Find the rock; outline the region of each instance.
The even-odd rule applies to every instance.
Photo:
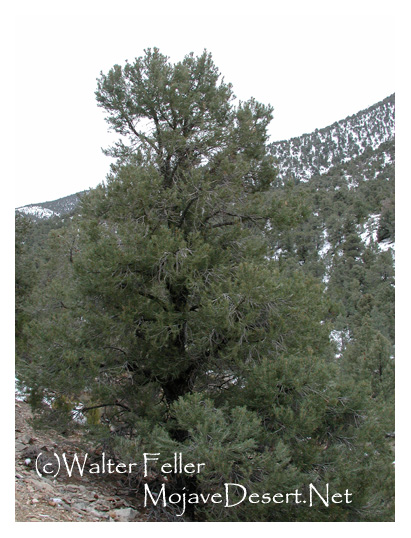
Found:
[[[44,493],[45,494],[53,495],[54,491],[54,488],[49,484],[48,483],[41,480],[37,480],[32,478],[28,478],[27,481],[34,489],[35,491]]]
[[[108,512],[110,510],[110,506],[101,502],[99,502],[99,503],[95,505],[95,508],[101,511]]]
[[[128,507],[130,508],[125,508],[117,509],[110,511],[110,517],[117,521],[124,522],[128,522],[133,521],[136,517],[138,513],[135,509]]]
[[[83,453],[85,449],[76,445],[78,441],[74,436],[68,441],[51,431],[34,433],[30,426],[21,427],[19,423],[28,419],[27,404],[21,404],[23,412],[16,414],[17,424],[15,441],[16,457],[15,479],[16,485],[16,521],[65,521],[126,522],[141,519],[145,515],[130,507],[133,500],[124,499],[129,493],[128,488],[122,489],[123,481],[109,476],[104,481],[95,476],[86,474],[81,481],[76,476],[70,477],[63,464],[62,453],[64,452],[70,462],[74,453]],[[54,467],[58,462],[56,454],[60,457],[61,473],[55,477]],[[90,455],[95,448],[90,448]],[[54,442],[58,437],[59,443]],[[38,476],[38,470],[42,476]]]
[[[80,486],[72,484],[68,485],[64,488],[68,491],[74,493],[78,492],[80,490]]]
[[[107,519],[107,515],[99,512],[94,509],[89,509],[88,512],[88,514],[92,515],[92,516],[97,518],[100,519]]]
[[[72,504],[72,509],[83,512],[84,511],[88,511],[89,507],[87,503],[83,502],[76,502]]]
[[[41,481],[44,483],[46,483],[50,485],[51,486],[55,487],[56,483],[55,479],[50,479],[46,477],[42,477]]]
[[[24,450],[24,457],[30,459],[35,459],[42,450],[39,447],[35,446],[29,446],[31,447],[26,447]]]

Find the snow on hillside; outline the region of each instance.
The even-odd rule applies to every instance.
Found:
[[[380,250],[385,251],[391,249],[393,252],[395,249],[395,243],[389,240],[385,240],[378,242],[377,233],[381,215],[379,214],[371,214],[365,223],[357,226],[358,231],[362,241],[367,247],[371,242],[371,241],[377,244]]]
[[[46,219],[50,218],[54,216],[59,216],[59,213],[57,213],[49,209],[40,206],[35,205],[31,206],[26,206],[18,208],[16,210],[26,215],[31,216],[38,218]]]
[[[270,146],[272,155],[276,158],[279,174],[279,179],[284,179],[293,176],[303,182],[307,182],[313,175],[327,173],[331,167],[363,154],[366,148],[376,149],[383,143],[393,139],[395,132],[395,101],[393,95],[367,109],[325,128],[288,140],[275,142]],[[389,155],[385,164],[389,164]]]
[[[327,229],[324,229],[322,233],[323,237],[323,245],[321,249],[320,249],[318,253],[320,257],[320,258],[324,258],[331,248],[332,246],[330,242],[328,240],[328,234]]]
[[[57,216],[62,217],[73,212],[79,204],[82,195],[88,191],[83,191],[55,200],[42,203],[32,204],[20,207],[15,210],[28,216],[34,220],[46,219]]]

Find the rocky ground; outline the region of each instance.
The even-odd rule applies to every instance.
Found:
[[[149,521],[150,515],[144,507],[141,495],[133,495],[124,480],[114,474],[98,475],[87,474],[68,477],[67,473],[62,472],[55,477],[39,477],[36,471],[35,462],[40,453],[43,463],[49,461],[51,470],[55,461],[54,453],[60,454],[65,453],[68,460],[75,454],[81,455],[86,453],[97,456],[98,452],[84,445],[84,442],[79,434],[74,434],[69,437],[63,437],[52,430],[33,431],[30,421],[32,417],[29,405],[23,401],[15,401],[15,435],[16,439],[15,472],[16,481],[15,498],[15,518],[17,522],[45,521],[56,522],[70,521],[95,522],[110,522]]]

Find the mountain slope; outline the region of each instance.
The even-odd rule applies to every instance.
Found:
[[[393,164],[391,149],[389,154],[377,154],[372,158],[370,152],[377,149],[386,142],[393,141],[395,134],[395,93],[370,107],[322,129],[316,129],[313,133],[307,134],[284,141],[275,142],[270,145],[270,150],[277,162],[279,180],[291,179],[295,181],[307,182],[315,176],[324,174],[330,171],[332,167],[339,167],[364,154],[370,157],[370,168],[374,159],[385,159],[385,164]],[[77,205],[84,191],[52,201],[18,207],[17,211],[29,216],[33,221],[54,216],[63,216],[72,212]],[[347,182],[351,181],[348,173]]]
[[[16,211],[17,211],[27,216],[33,221],[37,221],[41,219],[47,219],[53,217],[61,217],[70,214],[74,211],[78,204],[82,194],[87,191],[83,191],[52,201],[44,202],[35,204],[31,204],[17,208]]]
[[[376,149],[384,142],[393,139],[395,128],[395,95],[393,94],[382,101],[341,121],[336,122],[330,126],[289,140],[281,141],[271,144],[271,153],[276,158],[279,169],[279,178],[284,179],[293,177],[302,181],[307,181],[315,175],[325,173],[332,167],[348,161],[364,153],[367,148]]]

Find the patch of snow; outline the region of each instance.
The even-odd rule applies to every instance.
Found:
[[[16,378],[15,379],[15,399],[18,401],[25,401],[27,396],[28,396],[28,390],[26,386],[22,385],[21,385],[20,381]]]
[[[23,207],[17,208],[18,211],[22,213],[27,215],[31,215],[38,218],[50,218],[54,216],[59,216],[59,213],[53,211],[49,209],[44,208],[40,206],[25,206]]]
[[[50,397],[44,396],[42,401],[47,405],[50,407],[52,407],[53,403],[56,399],[55,397]]]
[[[324,258],[332,246],[328,240],[328,234],[327,229],[324,229],[323,232],[323,239],[324,239],[322,248],[318,251],[320,258]]]
[[[85,424],[87,423],[87,419],[85,415],[81,412],[81,410],[84,406],[82,404],[78,404],[71,412],[72,419],[76,422],[80,424]]]
[[[282,248],[281,247],[277,249],[274,254],[272,259],[276,260],[277,262],[280,258],[280,255],[284,252]]]
[[[371,241],[377,244],[379,249],[385,252],[391,249],[393,252],[395,249],[395,242],[388,239],[378,242],[377,235],[379,223],[381,215],[379,214],[372,214],[364,224],[358,226],[360,234],[361,239],[367,247],[371,242]]]
[[[377,241],[377,232],[379,224],[380,218],[380,214],[371,214],[368,219],[363,225],[359,225],[360,231],[360,235],[361,239],[366,246],[368,246],[372,240],[375,244]]]
[[[336,135],[336,131],[334,128],[331,132],[331,137],[334,143],[338,146],[339,144],[339,138],[337,133]]]
[[[378,243],[380,250],[385,252],[391,249],[392,250],[394,251],[395,249],[395,242],[393,242],[388,239],[387,239]]]
[[[347,174],[344,174],[344,177],[347,182],[348,189],[350,190],[353,188],[359,187],[358,186],[358,181],[354,179],[351,175]],[[365,177],[364,179],[366,179]]]

